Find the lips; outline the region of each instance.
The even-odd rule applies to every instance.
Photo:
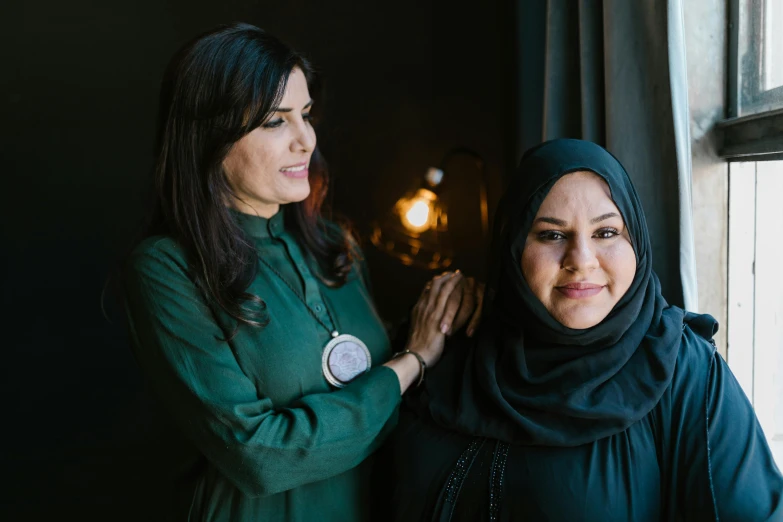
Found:
[[[559,286],[554,288],[565,296],[573,299],[588,298],[596,295],[602,291],[605,285],[600,285],[584,282],[574,282]]]
[[[293,178],[307,178],[309,173],[308,166],[307,162],[303,162],[298,164],[281,168],[280,172],[284,174],[285,176]]]

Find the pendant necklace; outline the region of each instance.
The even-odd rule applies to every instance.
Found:
[[[322,372],[327,381],[332,385],[341,389],[358,376],[369,371],[371,367],[371,355],[366,345],[358,338],[352,335],[339,333],[337,329],[333,329],[326,325],[308,305],[304,297],[266,260],[259,255],[258,259],[289,288],[292,292],[305,306],[308,311],[319,324],[329,332],[332,338],[324,347],[322,355]],[[331,314],[325,300],[322,298],[326,312],[333,325],[337,328],[337,323]]]

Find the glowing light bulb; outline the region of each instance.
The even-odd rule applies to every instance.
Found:
[[[422,200],[416,200],[405,214],[405,219],[412,227],[417,229],[426,228],[429,219],[430,205],[426,202]]]

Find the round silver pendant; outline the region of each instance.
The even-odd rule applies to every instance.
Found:
[[[322,366],[324,375],[328,382],[334,386],[340,388],[344,387],[351,381],[358,376],[369,371],[371,367],[371,356],[369,350],[361,340],[354,336],[346,334],[342,334],[333,338],[324,348],[322,359]]]

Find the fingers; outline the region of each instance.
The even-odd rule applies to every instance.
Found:
[[[462,281],[462,274],[456,271],[451,277],[445,278],[441,281],[436,293],[436,288],[434,283],[431,299],[434,300],[432,312],[435,318],[442,318],[444,314],[449,298],[458,284]],[[446,333],[443,329],[443,324],[441,324],[441,332]],[[446,325],[446,332],[448,329],[448,325]]]
[[[443,272],[443,273],[435,277],[426,284],[420,296],[418,304],[429,306],[435,301],[438,294],[443,283],[455,274],[455,272]]]
[[[462,283],[455,289],[455,293],[461,293],[461,299],[456,316],[450,325],[449,335],[463,328],[471,318],[477,303],[476,301],[475,288],[476,284],[474,278],[468,277],[464,277]]]
[[[415,311],[424,312],[433,307],[439,293],[440,289],[444,282],[453,276],[457,272],[444,272],[436,276],[426,284],[414,308]]]
[[[452,328],[452,326],[455,322],[455,318],[459,312],[465,307],[462,306],[463,298],[469,296],[465,289],[465,284],[468,280],[462,277],[462,280],[454,289],[448,297],[443,315],[440,319],[440,331],[445,334],[449,333]]]
[[[428,365],[433,364],[440,358],[444,348],[445,336],[440,327],[446,305],[455,288],[463,278],[461,273],[445,273],[433,279],[429,288],[425,288],[412,312],[411,321],[412,321],[407,346],[424,357]],[[457,297],[461,297],[458,292]]]
[[[476,301],[476,306],[471,319],[468,325],[466,333],[468,337],[472,337],[479,326],[483,310],[484,293],[485,287],[483,283],[477,283],[475,286],[474,293]]]
[[[475,306],[475,286],[472,278],[464,278],[462,273],[458,270],[454,272],[445,272],[433,278],[425,287],[414,309],[420,320],[432,324],[442,334],[449,333],[454,330],[454,325],[458,324],[460,328],[467,322]]]
[[[428,286],[431,290],[431,294],[437,294],[440,290],[444,283],[450,280],[453,276],[462,274],[458,271],[455,272],[444,272],[439,275],[434,277],[425,287],[425,290]]]

